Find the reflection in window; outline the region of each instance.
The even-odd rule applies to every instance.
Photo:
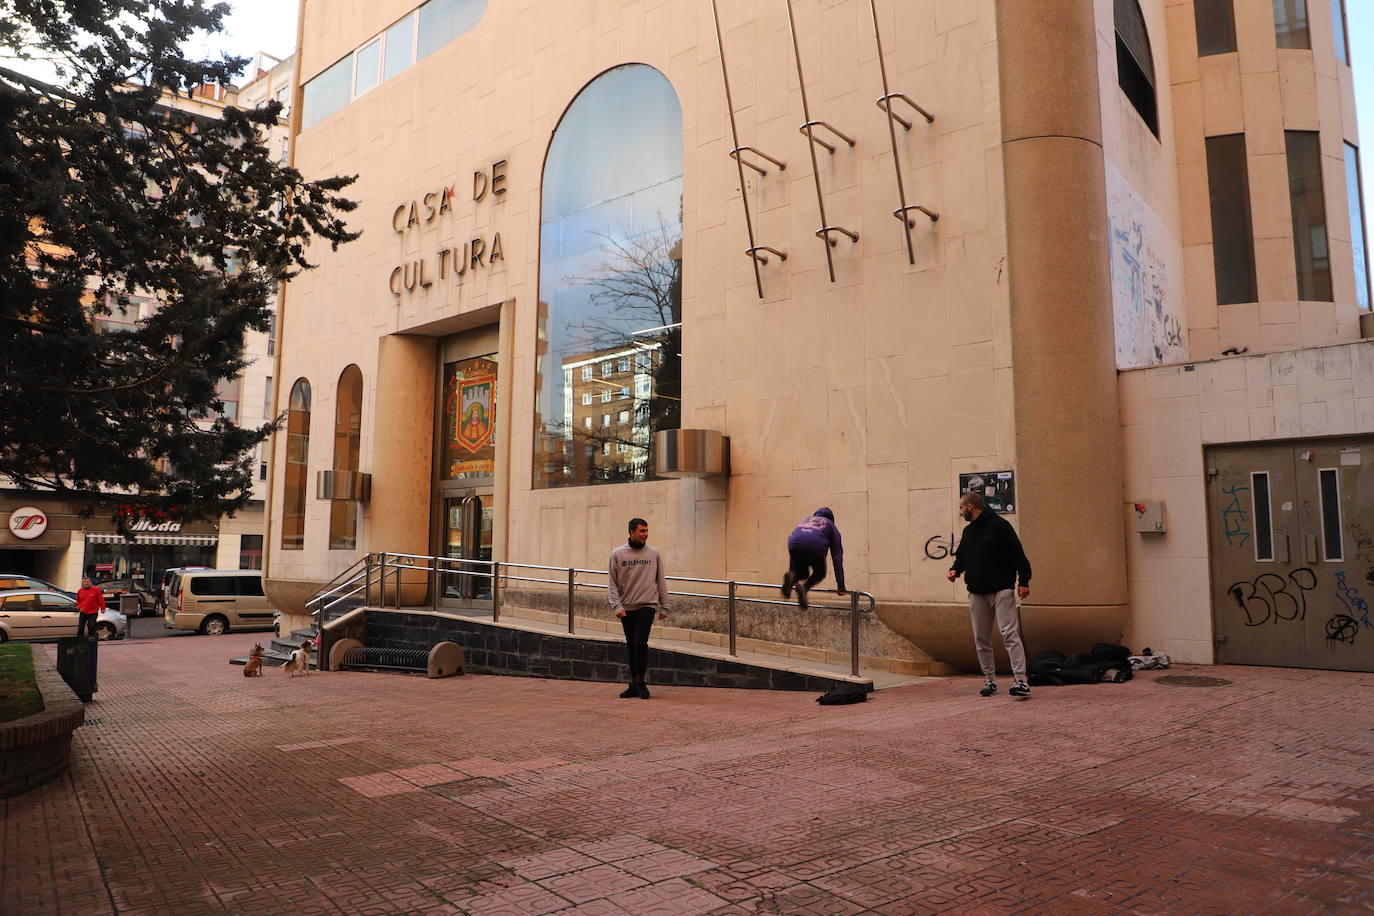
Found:
[[[1195,0],[1194,7],[1199,56],[1207,56],[1237,51],[1233,0]]]
[[[1362,188],[1362,178],[1357,147],[1345,142],[1344,146],[1348,205],[1351,227],[1352,252],[1355,281],[1356,303],[1361,309],[1371,309],[1369,264],[1366,243],[1366,227]]]
[[[415,14],[410,14],[385,31],[385,44],[382,80],[389,80],[414,62],[414,38]]]
[[[1348,47],[1349,47],[1348,24],[1346,10],[1346,0],[1332,0],[1332,10],[1335,50],[1336,56],[1339,61],[1348,65],[1350,63]]]
[[[354,57],[350,54],[304,85],[302,99],[301,130],[307,129],[330,114],[347,104],[351,96]]]
[[[1116,35],[1116,52],[1119,86],[1154,135],[1159,136],[1155,72],[1147,28],[1138,0],[1114,0],[1114,19]]]
[[[487,0],[431,0],[419,8],[419,20],[417,50],[417,58],[422,59],[471,29],[479,20],[487,5]]]
[[[286,462],[283,498],[282,550],[303,550],[304,538],[311,401],[311,390],[309,382],[303,378],[297,380],[291,389],[286,428]]]
[[[1319,137],[1317,132],[1289,131],[1285,133],[1299,299],[1309,301],[1333,301]]]
[[[355,84],[353,92],[354,97],[362,94],[378,84],[381,53],[381,40],[374,40],[357,52],[355,67]]]
[[[1219,304],[1257,302],[1256,277],[1245,134],[1233,134],[1205,138],[1212,228],[1214,264],[1217,298]]]
[[[356,365],[350,365],[342,372],[338,382],[334,439],[333,466],[335,470],[357,472],[360,466],[361,422],[363,383],[361,372]],[[357,544],[358,504],[350,500],[330,500],[331,511],[329,549],[355,549]]]
[[[540,359],[537,365],[535,487],[551,487],[642,480],[649,478],[651,440],[656,431],[680,426],[681,360],[682,158],[682,113],[676,94],[665,76],[649,66],[634,64],[611,69],[586,86],[565,113],[550,145],[543,179],[540,254]],[[632,359],[653,379],[652,396],[636,402],[632,426],[588,433],[581,422],[595,390],[604,404],[622,385],[582,379],[582,367]],[[626,451],[613,453],[612,444],[623,444]]]
[[[1311,48],[1308,21],[1307,4],[1306,0],[1273,0],[1273,6],[1277,44],[1278,48],[1307,49]]]

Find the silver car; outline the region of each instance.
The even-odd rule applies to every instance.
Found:
[[[43,589],[17,589],[0,592],[0,643],[10,640],[46,639],[77,635],[78,611],[74,600],[65,594]],[[99,613],[96,628],[98,639],[103,640],[123,638],[127,632],[127,618],[116,610],[108,609]]]

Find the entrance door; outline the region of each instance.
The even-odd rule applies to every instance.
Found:
[[[1208,451],[1208,496],[1212,551],[1213,613],[1219,663],[1374,671],[1374,619],[1367,602],[1374,597],[1374,448],[1367,443],[1323,443],[1219,447]],[[1362,452],[1369,452],[1370,468],[1362,464]]]
[[[439,554],[451,560],[472,560],[489,561],[493,558],[492,543],[494,511],[491,487],[473,487],[446,491],[441,494],[442,508],[442,538]],[[478,563],[449,563],[443,565],[438,579],[440,602],[446,605],[468,607],[490,603],[492,596],[488,567]]]

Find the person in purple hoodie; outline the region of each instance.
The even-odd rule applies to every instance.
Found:
[[[822,507],[797,525],[789,536],[787,544],[791,566],[783,576],[782,593],[784,598],[791,598],[792,588],[796,588],[798,605],[804,610],[807,606],[807,593],[826,577],[826,553],[830,553],[833,558],[838,595],[846,595],[844,572],[842,540],[831,509]]]

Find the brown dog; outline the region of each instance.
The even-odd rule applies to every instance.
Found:
[[[259,644],[254,646],[254,648],[244,667],[244,677],[258,677],[262,676],[262,666],[263,646]]]

